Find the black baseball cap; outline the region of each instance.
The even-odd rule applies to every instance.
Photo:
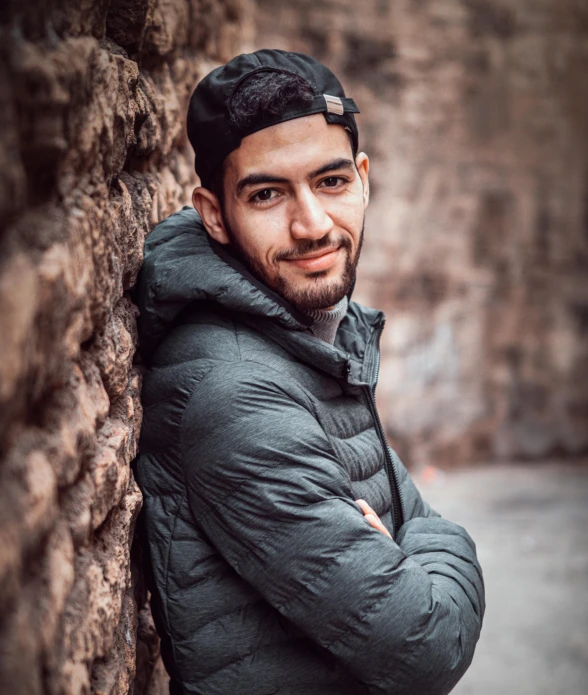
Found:
[[[346,97],[342,85],[329,68],[308,55],[276,49],[262,49],[252,53],[239,55],[224,65],[212,71],[199,82],[190,99],[187,120],[188,137],[196,154],[195,169],[204,187],[209,187],[213,176],[228,155],[239,146],[243,138],[262,129],[287,120],[323,112],[327,123],[342,125],[350,131],[356,151],[358,147],[358,132],[354,114],[360,112],[353,99]],[[263,71],[270,71],[293,74],[305,79],[315,91],[314,100],[301,104],[289,104],[281,115],[263,118],[244,129],[237,130],[231,123],[230,108],[233,95],[242,81],[254,74]]]

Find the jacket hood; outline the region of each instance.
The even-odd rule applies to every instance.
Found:
[[[230,310],[253,316],[262,316],[270,319],[283,328],[302,331],[312,324],[312,318],[300,312],[254,277],[242,263],[223,245],[216,242],[208,235],[197,211],[193,208],[186,206],[157,225],[147,238],[144,250],[144,260],[134,292],[134,299],[140,311],[138,323],[141,355],[148,362],[162,339],[185,308],[196,301],[211,300]]]

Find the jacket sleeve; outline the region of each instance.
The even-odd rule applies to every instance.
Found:
[[[317,644],[331,652],[373,695],[442,695],[450,692],[471,662],[481,626],[483,610],[483,587],[473,541],[463,528],[439,517],[416,517],[405,523],[394,541],[368,524],[353,496],[348,475],[336,457],[304,391],[287,378],[262,365],[239,363],[213,368],[195,389],[182,419],[182,452],[189,503],[194,517],[229,564],[273,606]]]
[[[440,514],[432,508],[421,496],[412,479],[396,453],[390,449],[396,470],[403,501],[405,520],[395,539],[405,553],[427,570],[429,574],[442,574],[456,582],[468,596],[473,605],[478,607],[481,621],[485,611],[485,591],[482,573],[478,563],[455,565],[455,560],[444,555],[444,549],[448,548],[453,552],[454,541],[446,536],[454,535],[456,529],[464,529],[441,518]],[[447,586],[447,592],[453,591],[450,582]],[[476,547],[470,539],[474,552]]]

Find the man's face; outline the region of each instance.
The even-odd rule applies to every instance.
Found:
[[[328,125],[321,113],[284,122],[245,137],[240,146],[230,154],[225,162],[224,184],[225,202],[218,221],[224,233],[212,234],[220,243],[230,243],[254,275],[301,311],[332,307],[347,294],[352,283],[361,248],[365,210],[368,200],[368,157],[362,153],[353,161],[349,138],[343,127]],[[206,215],[202,217],[210,234]]]

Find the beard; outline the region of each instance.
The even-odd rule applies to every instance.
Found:
[[[340,276],[329,281],[320,281],[328,275],[328,270],[307,273],[307,278],[311,285],[302,289],[294,286],[291,281],[279,273],[269,273],[267,267],[254,257],[241,245],[223,214],[225,228],[231,241],[230,245],[234,255],[239,259],[258,280],[282,297],[300,312],[305,313],[334,306],[348,294],[353,284],[363,242],[365,221],[365,215],[362,224],[362,228],[356,252],[352,256],[352,242],[348,237],[328,234],[317,240],[310,239],[299,242],[295,248],[278,253],[274,260],[276,269],[279,261],[294,259],[322,250],[341,248],[345,254],[345,263],[343,271]]]

